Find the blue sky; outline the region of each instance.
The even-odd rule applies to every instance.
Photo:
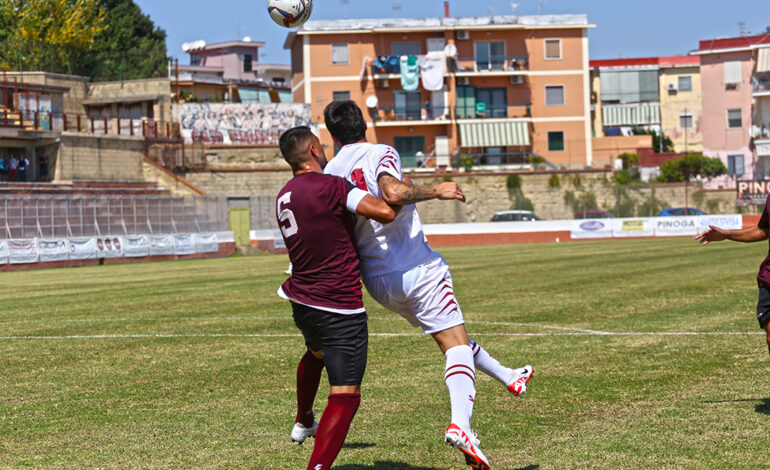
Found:
[[[544,14],[584,13],[595,27],[589,33],[591,59],[685,54],[698,46],[698,40],[739,35],[739,22],[745,22],[745,29],[752,34],[764,33],[770,22],[768,0],[547,0],[542,8]],[[180,58],[180,63],[188,63],[180,47],[185,42],[203,39],[210,43],[251,36],[253,40],[267,43],[260,58],[262,63],[290,63],[289,54],[281,48],[288,30],[275,25],[266,14],[266,0],[134,0],[167,34],[168,55]],[[393,5],[400,4],[399,17],[443,17],[443,0],[348,0],[347,18],[383,18],[396,16]],[[491,8],[495,14],[511,14],[511,0],[451,0],[450,5],[452,16],[486,16]],[[345,8],[340,0],[314,0],[313,19],[345,18]],[[517,15],[538,14],[540,0],[515,0]]]

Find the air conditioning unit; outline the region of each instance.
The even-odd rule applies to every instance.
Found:
[[[510,77],[510,84],[515,84],[513,85],[519,84],[523,84],[524,82],[524,77],[520,75],[515,75]]]
[[[457,77],[457,85],[460,86],[466,86],[470,84],[470,79],[467,77]]]
[[[469,40],[470,38],[470,34],[468,30],[458,30],[456,33],[456,39],[459,40]]]
[[[387,79],[377,79],[375,82],[375,87],[378,88],[389,88],[389,80]]]
[[[677,91],[678,88],[676,83],[669,83],[668,86],[668,91]]]

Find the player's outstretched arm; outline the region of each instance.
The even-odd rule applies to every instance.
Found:
[[[742,242],[754,242],[768,239],[768,231],[757,226],[734,230],[725,230],[715,226],[710,225],[708,230],[700,234],[695,237],[701,244],[706,245],[712,242],[727,240],[725,239]]]
[[[403,181],[398,179],[386,173],[382,173],[378,178],[378,182],[383,199],[387,203],[393,205],[407,205],[432,199],[447,200],[459,200],[465,203],[465,195],[456,183],[452,182],[446,182],[432,186],[416,186],[408,178]]]
[[[356,208],[356,213],[363,216],[384,224],[390,223],[395,219],[396,211],[382,200],[367,194],[359,203]]]

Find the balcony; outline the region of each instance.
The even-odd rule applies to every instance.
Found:
[[[453,69],[457,76],[484,75],[494,74],[499,75],[513,75],[519,73],[524,73],[529,70],[528,57],[514,57],[493,56],[489,57],[458,58],[454,59]]]
[[[370,110],[374,124],[377,125],[410,125],[433,124],[445,124],[450,122],[450,108],[447,106],[442,107],[426,106],[404,106],[402,107],[380,107]]]
[[[753,87],[752,96],[757,97],[766,96],[770,96],[770,80],[762,79],[753,79]]]
[[[67,113],[55,113],[43,111],[14,111],[3,108],[0,112],[0,128],[10,128],[31,131],[66,131],[91,134],[134,136],[148,138],[165,138],[174,139],[180,137],[179,123],[155,121],[145,118],[116,118],[104,116],[86,115]]]
[[[764,137],[756,138],[752,141],[755,147],[756,153],[758,157],[766,157],[770,156],[770,139],[766,134]]]
[[[454,115],[456,119],[478,119],[525,118],[531,116],[531,103],[525,103],[501,105],[489,105],[482,102],[470,103],[456,105]]]

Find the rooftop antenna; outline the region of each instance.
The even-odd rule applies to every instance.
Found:
[[[740,21],[739,23],[738,21],[739,36],[748,36],[750,33],[746,27],[746,22],[744,21]]]
[[[345,19],[348,19],[348,8],[349,0],[340,0],[340,2],[343,6],[344,16]]]
[[[544,4],[549,0],[539,0],[539,10],[538,15],[542,15],[543,8]]]
[[[519,4],[514,2],[511,2],[510,4],[512,11],[512,13],[515,13],[515,10],[518,8]]]
[[[492,3],[491,0],[488,0],[488,14],[490,17],[494,16],[494,14],[496,10],[492,7]]]
[[[400,16],[400,12],[402,8],[402,7],[400,3],[401,2],[395,1],[392,6],[392,11],[393,9],[396,18],[399,18]]]

